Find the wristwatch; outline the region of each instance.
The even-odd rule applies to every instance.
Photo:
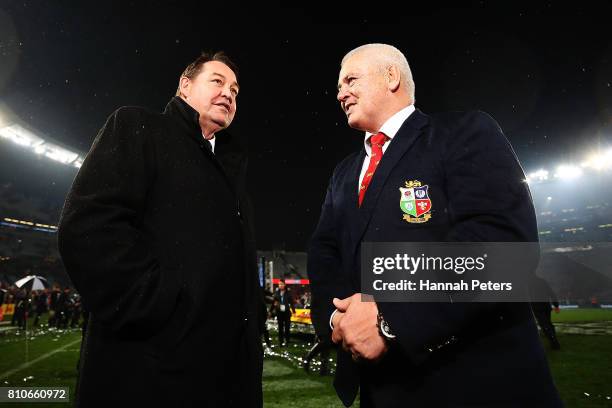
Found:
[[[379,332],[380,335],[387,340],[394,340],[396,337],[391,331],[388,323],[384,319],[383,315],[379,312],[378,311],[377,320],[377,325]]]

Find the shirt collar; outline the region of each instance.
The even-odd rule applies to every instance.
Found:
[[[415,107],[411,104],[404,108],[399,111],[393,115],[383,124],[379,130],[379,132],[383,132],[387,136],[389,137],[389,141],[391,141],[407,118],[415,111]],[[368,140],[373,134],[369,132],[366,132],[364,142],[365,149],[368,156],[371,154],[371,146],[368,142]]]
[[[210,143],[211,147],[211,150],[214,154],[215,148],[216,138],[214,134],[213,134],[212,138],[208,139],[207,140],[204,136],[204,134],[201,135]]]

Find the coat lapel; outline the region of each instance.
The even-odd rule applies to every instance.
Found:
[[[353,238],[353,242],[357,250],[374,211],[379,197],[385,186],[386,181],[393,170],[412,146],[423,130],[429,122],[429,117],[417,109],[402,125],[386,150],[381,161],[378,166],[365,194],[362,205],[355,211],[360,215],[354,218],[356,221],[352,229],[354,233]],[[356,190],[358,181],[355,182],[355,197],[357,197]],[[357,209],[357,198],[355,200],[355,206]],[[360,164],[363,164],[363,156]]]

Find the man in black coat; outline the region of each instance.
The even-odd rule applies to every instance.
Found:
[[[414,85],[408,64],[403,54],[393,46],[370,44],[353,50],[343,58],[338,85],[338,99],[351,127],[366,132],[364,149],[349,156],[337,166],[330,181],[319,222],[312,238],[308,255],[308,271],[311,282],[313,319],[318,333],[344,346],[338,353],[334,386],[344,405],[351,405],[360,387],[361,407],[452,406],[559,406],[560,402],[549,371],[528,303],[389,303],[368,301],[361,298],[360,265],[362,242],[494,242],[538,241],[534,210],[524,174],[510,145],[493,119],[483,112],[455,113],[428,116],[414,108]],[[411,192],[420,200],[400,200],[400,194]]]
[[[239,89],[236,66],[223,53],[200,55],[181,75],[177,92],[161,114],[138,107],[123,107],[114,112],[100,131],[76,178],[66,201],[59,227],[59,248],[68,273],[81,296],[84,307],[90,312],[82,348],[76,399],[81,407],[114,406],[241,407],[262,405],[261,385],[262,353],[257,315],[262,301],[257,281],[255,248],[245,187],[246,155],[236,138],[222,131],[233,121]],[[230,300],[224,288],[234,287]],[[223,313],[218,313],[219,304],[223,304]]]

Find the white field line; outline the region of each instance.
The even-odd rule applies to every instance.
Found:
[[[81,341],[80,337],[79,339],[73,341],[60,347],[42,355],[28,362],[26,362],[12,369],[0,374],[0,379],[5,379],[10,376],[43,360],[48,358],[53,355]]]

